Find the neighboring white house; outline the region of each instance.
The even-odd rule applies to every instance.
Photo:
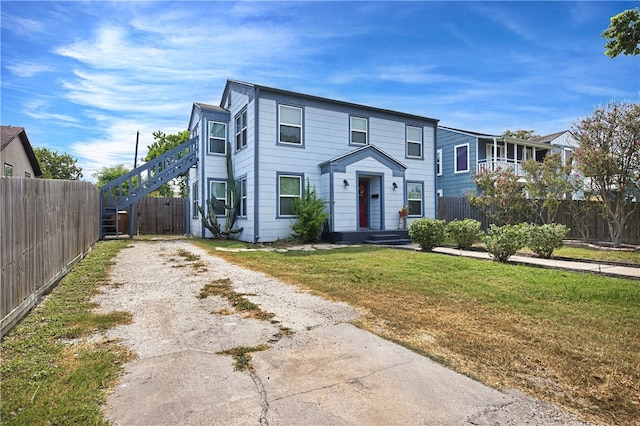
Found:
[[[409,222],[416,217],[435,217],[435,139],[438,120],[430,118],[236,81],[228,80],[219,105],[193,104],[189,125],[191,136],[198,138],[198,164],[189,171],[188,180],[190,195],[190,234],[200,237],[211,236],[202,224],[196,206],[203,205],[209,197],[225,198],[227,181],[226,158],[227,142],[230,142],[234,179],[240,183],[240,213],[235,226],[244,230],[236,238],[248,242],[270,242],[289,237],[295,218],[292,212],[292,200],[301,196],[308,182],[326,203],[330,214],[325,235],[335,242],[359,242],[372,233],[399,230],[398,211],[404,206],[409,205]],[[220,211],[219,220],[224,225],[224,213]]]

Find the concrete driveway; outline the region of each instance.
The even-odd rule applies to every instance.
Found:
[[[351,325],[359,313],[346,304],[330,302],[263,275],[234,266],[185,241],[136,242],[118,255],[110,277],[111,284],[96,299],[101,311],[124,310],[133,313],[133,323],[110,330],[107,337],[116,339],[137,354],[137,359],[125,365],[125,373],[104,407],[105,418],[119,425],[482,425],[553,425],[582,424],[551,406],[516,392],[502,393],[443,367],[433,361]],[[272,321],[246,318],[232,310],[227,300],[217,297],[197,297],[205,284],[225,278],[231,279],[235,292],[244,294],[264,311],[276,314]],[[219,352],[240,347],[256,348],[262,345],[266,349],[252,353],[253,370],[235,371],[232,357]],[[199,257],[186,260],[185,253]],[[291,330],[291,334],[282,336],[282,330]]]

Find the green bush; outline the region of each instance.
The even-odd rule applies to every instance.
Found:
[[[447,232],[450,238],[454,240],[457,248],[464,249],[468,249],[476,242],[480,241],[483,235],[481,228],[481,224],[479,221],[472,219],[465,219],[463,220],[455,220],[448,223],[447,228]]]
[[[554,250],[563,246],[563,241],[570,229],[565,226],[565,225],[552,223],[538,226],[534,225],[530,225],[528,228],[529,240],[527,246],[538,255],[543,258],[550,258]]]
[[[527,225],[507,225],[499,227],[492,224],[489,229],[485,238],[486,249],[496,261],[505,262],[520,249],[527,245],[528,240]]]
[[[413,242],[419,244],[422,250],[426,251],[430,251],[435,247],[442,244],[446,236],[446,224],[443,220],[424,218],[419,218],[412,221],[409,227],[408,232],[410,237]]]
[[[298,220],[291,226],[297,238],[306,243],[319,241],[326,221],[330,216],[325,210],[325,202],[316,196],[315,188],[311,188],[309,182],[307,182],[307,187],[302,197],[293,201],[292,209]]]

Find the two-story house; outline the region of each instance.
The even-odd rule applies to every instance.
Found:
[[[289,237],[292,233],[291,226],[295,219],[292,209],[293,200],[302,195],[308,182],[325,202],[330,217],[326,226],[325,239],[336,242],[362,242],[375,233],[392,232],[406,226],[399,218],[399,211],[404,205],[409,207],[408,222],[417,217],[435,217],[435,140],[438,120],[430,118],[242,82],[228,80],[219,105],[193,104],[189,125],[190,135],[198,140],[198,163],[187,174],[190,193],[190,234],[200,237],[211,236],[202,224],[196,207],[212,197],[225,200],[227,181],[226,154],[230,145],[234,179],[240,183],[240,209],[236,227],[244,229],[236,238],[248,242],[270,242]],[[218,212],[220,223],[224,221],[223,212]]]
[[[436,174],[436,188],[438,196],[455,197],[461,197],[478,189],[473,180],[473,175],[486,170],[492,171],[510,168],[519,176],[525,175],[520,164],[529,159],[543,161],[546,155],[560,148],[541,138],[527,140],[480,133],[440,126],[437,131]]]

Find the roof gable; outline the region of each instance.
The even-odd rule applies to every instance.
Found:
[[[323,162],[318,165],[321,170],[321,174],[332,172],[345,172],[347,166],[367,158],[372,158],[392,170],[394,176],[403,177],[407,166],[392,157],[380,149],[373,145],[367,145]]]
[[[5,126],[0,126],[0,135],[1,143],[0,150],[2,150],[16,139],[20,140],[26,155],[33,169],[35,176],[41,176],[42,172],[26,133],[25,129],[23,127]]]

